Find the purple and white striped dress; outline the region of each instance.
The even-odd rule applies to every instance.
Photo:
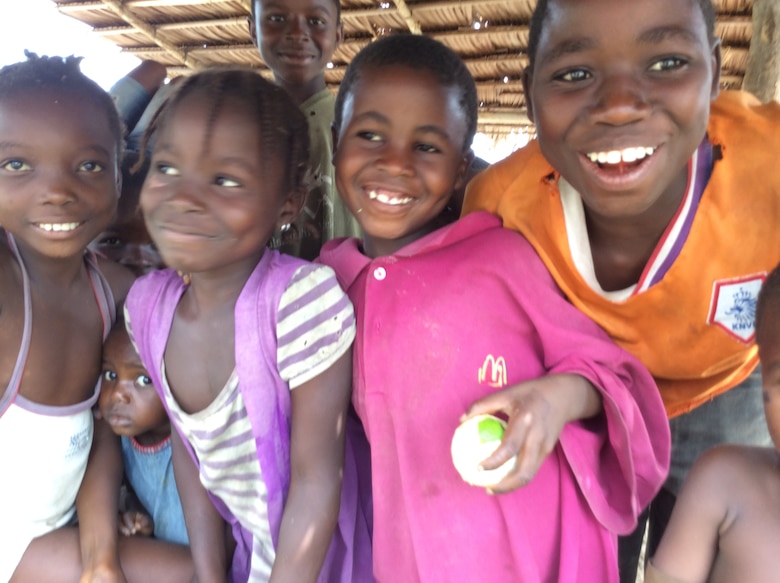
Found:
[[[267,509],[267,491],[259,462],[251,425],[239,386],[239,378],[235,370],[215,400],[204,409],[193,414],[186,414],[175,400],[167,383],[163,365],[163,394],[172,419],[192,447],[200,463],[199,471],[201,483],[213,495],[221,499],[245,529],[254,534],[249,582],[268,581],[275,555]],[[292,390],[326,370],[350,348],[355,336],[354,314],[331,270],[323,266],[305,264],[296,271],[282,296],[278,309],[277,332],[278,341],[277,360],[279,374]]]

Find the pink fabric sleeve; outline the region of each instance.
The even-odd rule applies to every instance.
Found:
[[[544,355],[544,368],[551,373],[577,373],[591,381],[601,393],[603,400],[603,413],[593,418],[568,424],[561,434],[560,443],[581,490],[596,518],[608,529],[618,534],[630,533],[635,527],[638,513],[648,504],[663,484],[669,468],[671,443],[668,421],[657,386],[647,369],[634,357],[616,345],[599,326],[568,302],[531,246],[524,239],[512,253],[513,261],[523,272],[517,292],[522,298],[521,303],[539,334],[540,354]]]

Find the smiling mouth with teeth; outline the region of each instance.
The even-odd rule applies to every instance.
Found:
[[[584,155],[593,163],[597,164],[601,167],[612,165],[637,164],[653,155],[657,148],[655,147],[640,147],[627,148],[620,150],[616,150],[597,152],[590,152]]]
[[[79,226],[80,222],[73,222],[69,223],[39,223],[37,226],[41,229],[48,232],[55,232],[70,231],[74,230]]]
[[[378,193],[375,189],[367,192],[368,197],[372,200],[376,200],[381,203],[391,205],[402,205],[411,202],[414,198],[403,196],[391,196],[387,194],[380,192]]]

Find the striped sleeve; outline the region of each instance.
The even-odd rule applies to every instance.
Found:
[[[280,375],[293,389],[310,380],[326,370],[350,348],[356,334],[355,319],[352,304],[340,287],[332,269],[324,265],[310,264],[298,269],[291,279],[281,299],[278,310],[277,333],[278,342],[277,363]]]

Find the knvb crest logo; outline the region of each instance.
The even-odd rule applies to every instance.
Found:
[[[716,281],[713,287],[713,291],[708,319],[708,323],[718,326],[730,335],[743,342],[748,343],[753,341],[755,332],[755,316],[758,294],[767,274],[762,273],[736,279]]]

